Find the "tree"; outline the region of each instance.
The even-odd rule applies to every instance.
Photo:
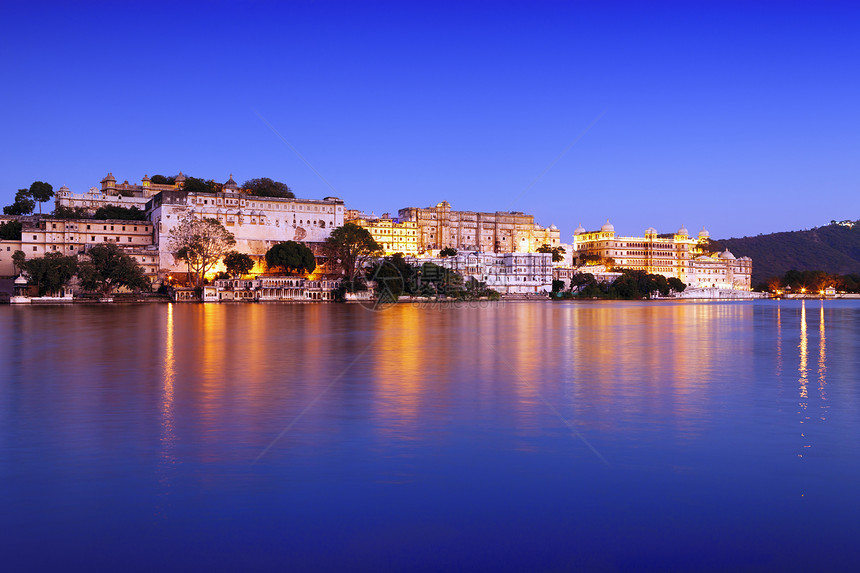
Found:
[[[58,219],[73,219],[92,218],[83,207],[67,207],[63,205],[56,205],[52,214],[52,217]]]
[[[448,257],[452,257],[457,255],[457,250],[448,246],[440,251],[440,257],[444,258]]]
[[[196,192],[211,193],[220,191],[221,185],[211,179],[207,180],[188,176],[186,178],[182,188],[183,191],[192,192]]]
[[[20,241],[22,237],[22,230],[23,226],[21,221],[11,220],[0,224],[0,240]]]
[[[205,273],[227,253],[236,243],[234,236],[215,219],[186,219],[179,225],[171,230],[168,237],[168,249],[173,255],[175,259],[185,261],[195,277],[195,286],[202,286]]]
[[[687,285],[682,281],[676,277],[671,277],[667,279],[668,286],[677,293],[681,293],[685,290]]]
[[[150,182],[153,184],[166,185],[174,185],[176,177],[171,175],[170,177],[158,174],[151,176]]]
[[[281,268],[288,273],[311,273],[316,267],[316,261],[313,252],[304,244],[294,241],[287,241],[276,244],[267,251],[265,258],[267,264],[269,268]]]
[[[20,261],[20,266],[29,276],[30,284],[36,285],[40,296],[56,293],[75,276],[78,268],[77,259],[73,256],[66,256],[58,252],[51,252],[42,257]]]
[[[3,210],[4,214],[16,216],[31,214],[35,208],[35,202],[30,193],[29,189],[19,189],[16,194],[14,202],[10,205],[4,207]]]
[[[543,244],[535,251],[541,253],[552,253],[552,262],[562,262],[564,259],[565,249],[559,246],[557,247],[551,247],[547,244]]]
[[[112,243],[95,245],[87,251],[88,259],[80,264],[78,272],[82,287],[87,290],[100,292],[103,296],[107,296],[120,287],[126,287],[136,290],[144,289],[150,286],[142,268],[132,257],[124,253],[120,247]]]
[[[135,206],[129,208],[120,206],[106,205],[96,210],[92,218],[100,220],[114,219],[121,220],[132,220],[141,221],[146,220],[146,213]]]
[[[22,271],[24,269],[23,264],[26,260],[26,255],[22,250],[17,250],[12,254],[13,267],[13,271],[16,272]]]
[[[248,274],[253,269],[255,262],[253,258],[246,254],[233,251],[224,256],[223,261],[228,274],[237,277]]]
[[[34,181],[29,188],[30,197],[39,203],[39,212],[41,216],[41,204],[51,199],[54,195],[52,186],[48,183],[40,181]]]
[[[276,181],[266,177],[247,180],[243,183],[242,187],[248,190],[251,195],[266,197],[294,198],[295,196],[289,187],[284,183]]]
[[[330,260],[340,266],[344,274],[350,281],[354,279],[358,268],[364,264],[369,258],[381,255],[381,248],[366,229],[352,223],[347,223],[342,226],[334,229],[323,245],[324,251]]]

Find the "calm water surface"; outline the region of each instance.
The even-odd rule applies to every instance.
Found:
[[[5,564],[18,569],[91,567],[100,570],[206,569],[351,570],[779,570],[858,570],[860,553],[860,304],[852,301],[764,301],[753,303],[510,303],[487,308],[418,308],[404,304],[378,313],[352,305],[155,305],[0,308],[0,546]]]

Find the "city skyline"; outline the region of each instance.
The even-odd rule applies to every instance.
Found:
[[[39,179],[83,193],[111,171],[120,180],[180,172],[217,180],[269,177],[288,183],[300,198],[342,197],[347,207],[381,214],[409,206],[426,207],[448,199],[457,210],[531,212],[542,226],[558,225],[565,243],[580,223],[592,230],[609,218],[621,234],[638,235],[649,225],[666,234],[683,225],[694,231],[705,225],[715,238],[808,228],[858,216],[856,151],[860,148],[860,114],[854,105],[860,84],[851,71],[859,43],[850,32],[859,10],[839,2],[815,10],[777,5],[739,6],[662,4],[646,9],[627,3],[604,7],[559,4],[488,6],[307,3],[255,3],[247,10],[187,3],[140,8],[109,5],[26,7],[4,7],[3,73],[10,87],[4,93],[0,202],[10,204],[16,190]]]

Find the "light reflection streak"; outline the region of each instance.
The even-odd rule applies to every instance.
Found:
[[[821,301],[819,320],[819,352],[818,371],[819,393],[822,401],[821,410],[821,421],[826,420],[826,411],[828,407],[826,403],[827,397],[825,388],[826,384],[826,340],[825,329],[824,300]]]
[[[161,474],[158,480],[163,487],[168,488],[170,484],[166,470],[175,464],[177,458],[173,452],[175,445],[174,395],[175,367],[174,332],[173,304],[168,302],[165,336],[164,374],[160,409],[161,419],[161,434],[160,438],[161,452]]]

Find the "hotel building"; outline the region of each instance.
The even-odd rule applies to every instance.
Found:
[[[502,253],[525,252],[534,252],[544,244],[554,247],[560,246],[560,231],[553,225],[548,228],[535,224],[533,216],[518,212],[498,212],[490,213],[467,211],[454,211],[446,200],[433,207],[422,208],[412,207],[400,209],[398,213],[400,222],[414,222],[417,226],[418,248],[420,253],[438,251],[448,247],[461,250]]]
[[[616,268],[646,271],[646,273],[678,278],[690,288],[720,288],[736,290],[751,290],[752,261],[747,256],[737,259],[728,251],[721,253],[709,253],[709,232],[703,228],[696,237],[691,237],[687,229],[682,226],[675,234],[660,234],[652,227],[647,228],[643,237],[630,237],[616,236],[614,226],[608,221],[598,231],[587,231],[580,225],[574,232],[573,245],[581,260],[584,255],[592,257],[592,263],[608,264]]]
[[[386,256],[401,253],[405,256],[418,256],[419,252],[418,233],[418,226],[416,222],[412,221],[401,222],[390,218],[387,213],[380,217],[365,214],[355,210],[347,210],[344,222],[350,222],[367,230],[373,238],[381,247]]]
[[[101,182],[101,188],[91,187],[88,192],[79,194],[72,193],[68,187],[64,185],[55,193],[55,205],[70,208],[81,208],[91,214],[101,207],[110,206],[127,207],[125,208],[136,207],[142,211],[151,197],[160,192],[180,189],[187,178],[181,173],[175,179],[175,184],[153,184],[146,174],[139,185],[129,183],[127,180],[118,185],[115,178],[110,172]]]
[[[472,278],[503,295],[519,295],[545,293],[551,290],[553,275],[552,255],[548,253],[521,253],[460,252],[456,256],[418,259],[410,260],[410,264],[417,266],[429,262],[454,271],[462,275],[465,279]]]

